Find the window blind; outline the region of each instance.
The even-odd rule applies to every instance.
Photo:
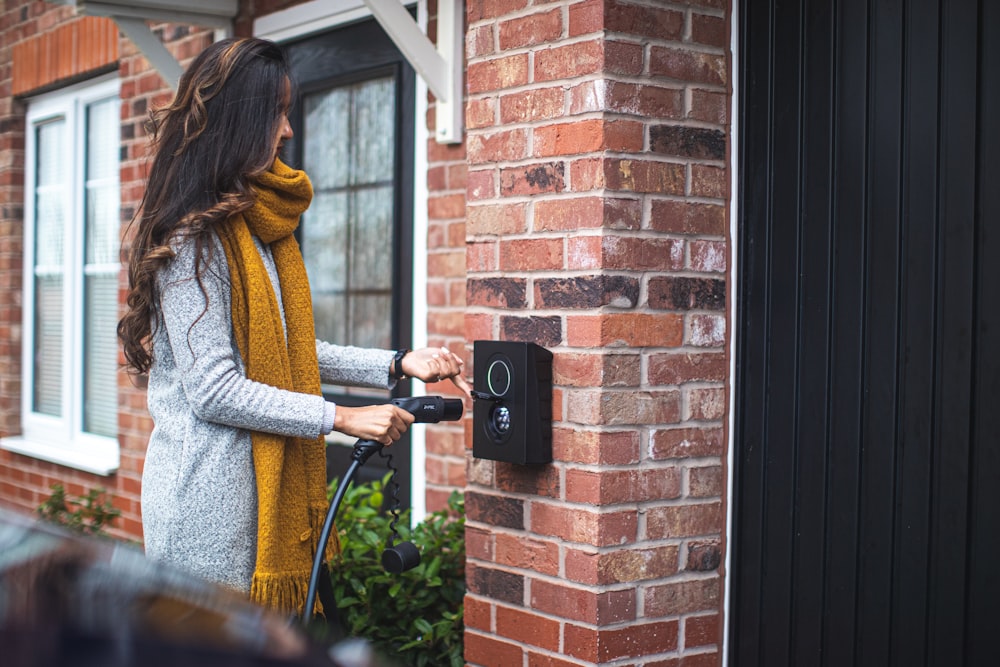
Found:
[[[83,357],[83,431],[113,437],[117,432],[117,382],[116,369],[118,356],[116,332],[118,313],[118,255],[119,205],[118,122],[119,100],[114,98],[88,105],[86,117],[86,154],[83,281],[84,286]]]
[[[67,220],[68,175],[70,171],[62,155],[67,125],[65,118],[57,118],[36,127],[36,163],[34,256],[33,261],[34,287],[34,323],[33,364],[34,368],[33,409],[39,413],[57,417],[62,416],[63,368],[63,344],[65,332],[64,303],[65,231]]]

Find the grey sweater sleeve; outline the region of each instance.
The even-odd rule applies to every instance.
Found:
[[[177,255],[159,275],[161,324],[165,327],[174,361],[181,375],[184,393],[190,408],[201,420],[239,428],[300,437],[316,437],[322,430],[324,414],[324,398],[285,390],[247,379],[232,333],[229,275],[225,255],[217,239],[213,236],[213,246],[199,286],[194,277],[194,251],[192,242],[183,243],[176,247]]]
[[[389,369],[395,353],[389,350],[334,345],[317,339],[316,343],[321,377],[323,383],[389,389],[396,381],[389,378]]]

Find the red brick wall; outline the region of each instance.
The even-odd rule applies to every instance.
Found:
[[[729,34],[725,0],[669,3],[642,0],[468,1],[467,337],[535,341],[554,351],[554,464],[530,467],[473,459],[469,466],[467,552],[466,661],[475,665],[581,665],[642,658],[645,665],[720,664],[725,519],[723,465],[728,372],[727,257]]]
[[[59,25],[53,30],[43,31],[15,43],[11,48],[12,76],[11,92],[15,95],[29,93],[54,84],[64,83],[80,75],[86,75],[110,65],[116,65],[118,58],[118,28],[112,20],[100,17],[82,17]]]
[[[5,4],[0,13],[0,437],[20,432],[21,352],[21,312],[23,224],[24,107],[12,97],[13,71],[11,54],[14,44],[29,37],[38,31],[37,11],[34,16],[26,2]],[[15,491],[0,478],[0,498]],[[0,466],[7,460],[0,453]]]

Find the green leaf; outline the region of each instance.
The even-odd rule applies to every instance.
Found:
[[[460,493],[452,493],[447,510],[432,513],[411,529],[409,525],[409,512],[401,512],[397,527],[401,539],[412,541],[425,556],[424,562],[412,570],[396,575],[386,573],[380,563],[381,552],[391,531],[391,517],[379,511],[376,493],[390,494],[388,473],[383,479],[368,484],[352,485],[345,494],[336,522],[343,552],[331,565],[331,583],[338,600],[338,617],[346,634],[368,639],[379,650],[396,655],[403,664],[414,666],[462,666],[464,627],[462,614],[465,586],[464,502]],[[331,485],[331,496],[336,487]]]
[[[68,501],[65,490],[59,482],[51,485],[52,495],[37,508],[37,512],[44,520],[61,525],[75,531],[94,536],[107,537],[105,531],[122,513],[104,496],[105,490],[99,487],[91,490],[85,495]]]

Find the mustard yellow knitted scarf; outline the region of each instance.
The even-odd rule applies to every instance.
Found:
[[[248,212],[232,216],[220,231],[232,285],[232,317],[234,333],[249,379],[287,390],[314,395],[321,394],[310,289],[300,249],[293,234],[314,193],[307,175],[276,160],[270,171],[260,176],[255,184],[256,203]],[[327,509],[325,443],[322,435],[312,439],[288,437],[255,431],[251,434],[258,500],[257,555],[250,595],[253,601],[282,612],[301,614],[304,607],[313,557]],[[279,279],[286,333],[274,289],[252,236],[270,245]],[[337,551],[336,537],[327,548],[327,559]]]

